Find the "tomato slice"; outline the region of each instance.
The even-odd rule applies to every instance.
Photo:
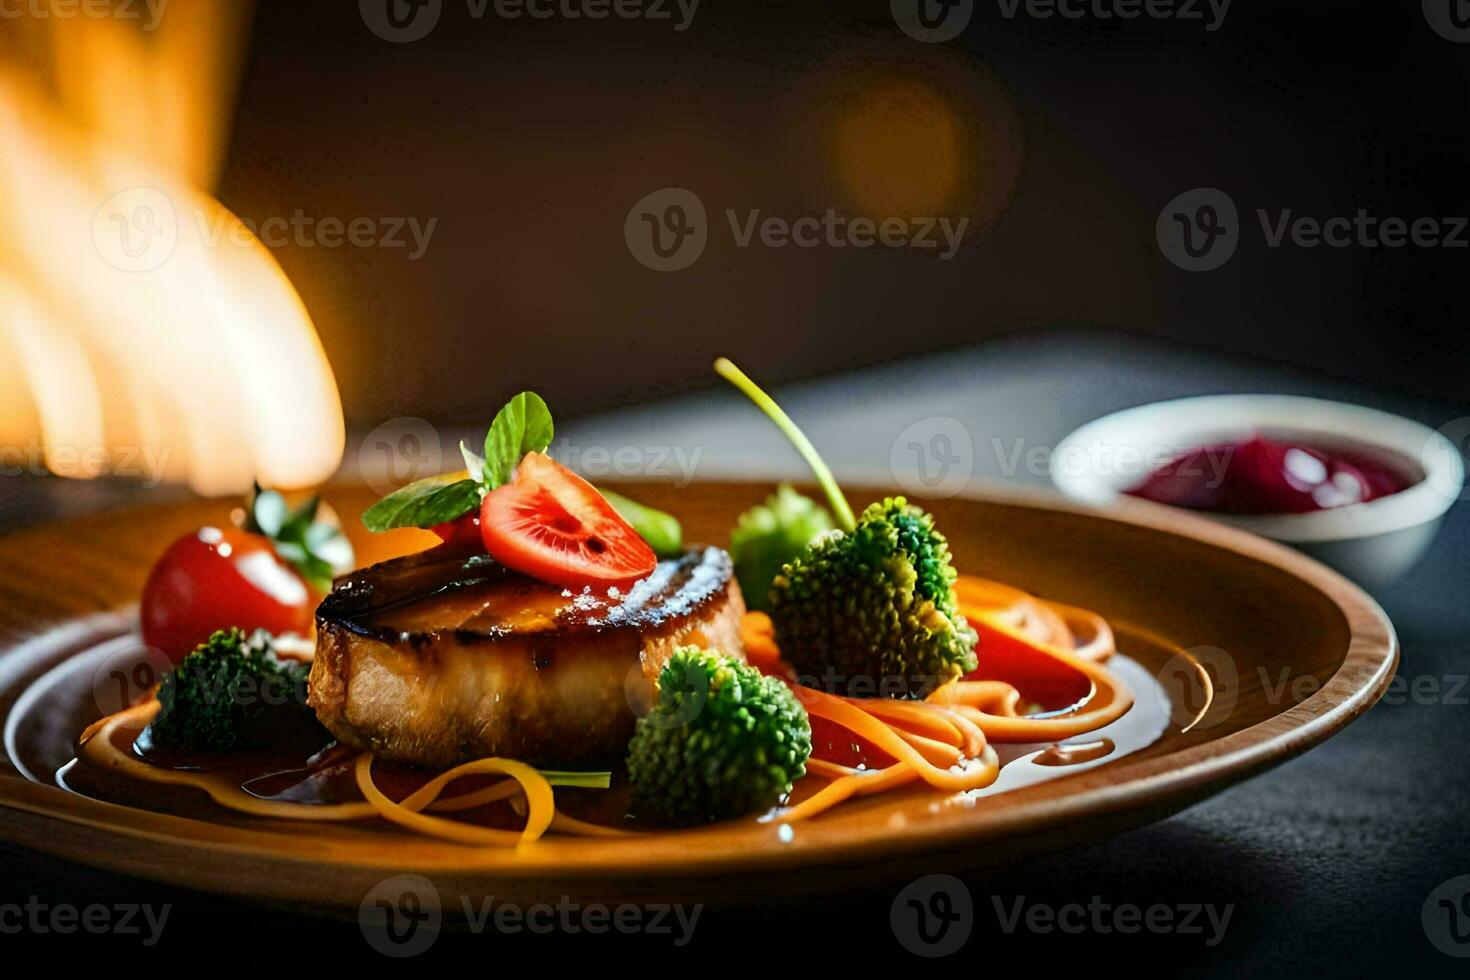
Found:
[[[480,510],[481,534],[486,552],[504,565],[543,581],[567,587],[598,586],[627,586],[651,574],[658,562],[652,549],[591,484],[542,453],[530,452],[521,461],[513,481],[485,495]]]
[[[480,513],[476,510],[467,513],[456,519],[433,526],[429,529],[442,540],[443,544],[452,546],[455,550],[478,551],[483,548],[481,529]]]

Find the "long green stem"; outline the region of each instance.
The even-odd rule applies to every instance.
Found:
[[[551,786],[556,786],[607,789],[610,785],[611,773],[607,771],[599,772],[575,772],[544,770],[538,770]]]
[[[808,464],[825,493],[840,526],[850,532],[857,526],[853,512],[829,469],[809,440],[778,404],[728,358],[720,357],[714,364],[715,371],[739,389],[766,414],[788,439]]]

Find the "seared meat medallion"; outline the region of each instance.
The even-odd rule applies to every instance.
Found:
[[[484,555],[465,556],[442,547],[361,569],[342,579],[317,610],[318,647],[309,682],[309,702],[324,725],[341,741],[393,760],[440,768],[488,756],[509,757],[547,768],[612,762],[624,752],[636,722],[629,695],[655,677],[677,645],[693,642],[741,657],[740,622],[746,609],[727,553],[715,547],[694,547],[676,559],[661,561],[652,575],[626,591],[565,590],[513,572]]]

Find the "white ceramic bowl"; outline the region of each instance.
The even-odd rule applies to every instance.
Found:
[[[1370,502],[1303,514],[1248,516],[1206,514],[1209,518],[1297,547],[1367,585],[1379,587],[1402,575],[1428,548],[1446,511],[1462,494],[1466,474],[1460,450],[1441,433],[1408,419],[1364,407],[1304,397],[1269,395],[1226,395],[1189,398],[1150,404],[1105,416],[1079,428],[1058,445],[1050,464],[1051,479],[1065,495],[1088,504],[1107,506],[1164,462],[1187,449],[1237,442],[1258,433],[1273,439],[1300,439],[1312,446],[1353,450],[1419,478],[1406,490]]]

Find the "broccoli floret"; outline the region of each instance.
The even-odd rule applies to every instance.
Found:
[[[730,537],[730,552],[747,607],[753,610],[767,610],[772,582],[786,564],[802,553],[815,537],[833,527],[830,513],[816,502],[798,493],[788,485],[782,484],[764,504],[754,507],[742,514]]]
[[[632,786],[632,811],[637,817],[666,825],[692,825],[766,810],[778,804],[802,775],[811,750],[811,729],[805,710],[786,684],[730,657],[692,647],[677,649],[659,675],[656,705],[638,721],[629,749],[628,770]]]
[[[145,747],[221,754],[283,745],[323,746],[332,738],[307,705],[305,693],[310,664],[277,658],[263,634],[248,639],[239,628],[215,632],[166,676],[159,689],[160,710],[142,738]]]
[[[771,613],[780,649],[808,685],[856,696],[924,697],[935,688],[975,669],[977,634],[957,611],[952,588],[956,576],[945,537],[935,529],[932,517],[899,496],[868,507],[851,533],[834,531],[822,536],[802,555],[786,565],[773,583]]]

